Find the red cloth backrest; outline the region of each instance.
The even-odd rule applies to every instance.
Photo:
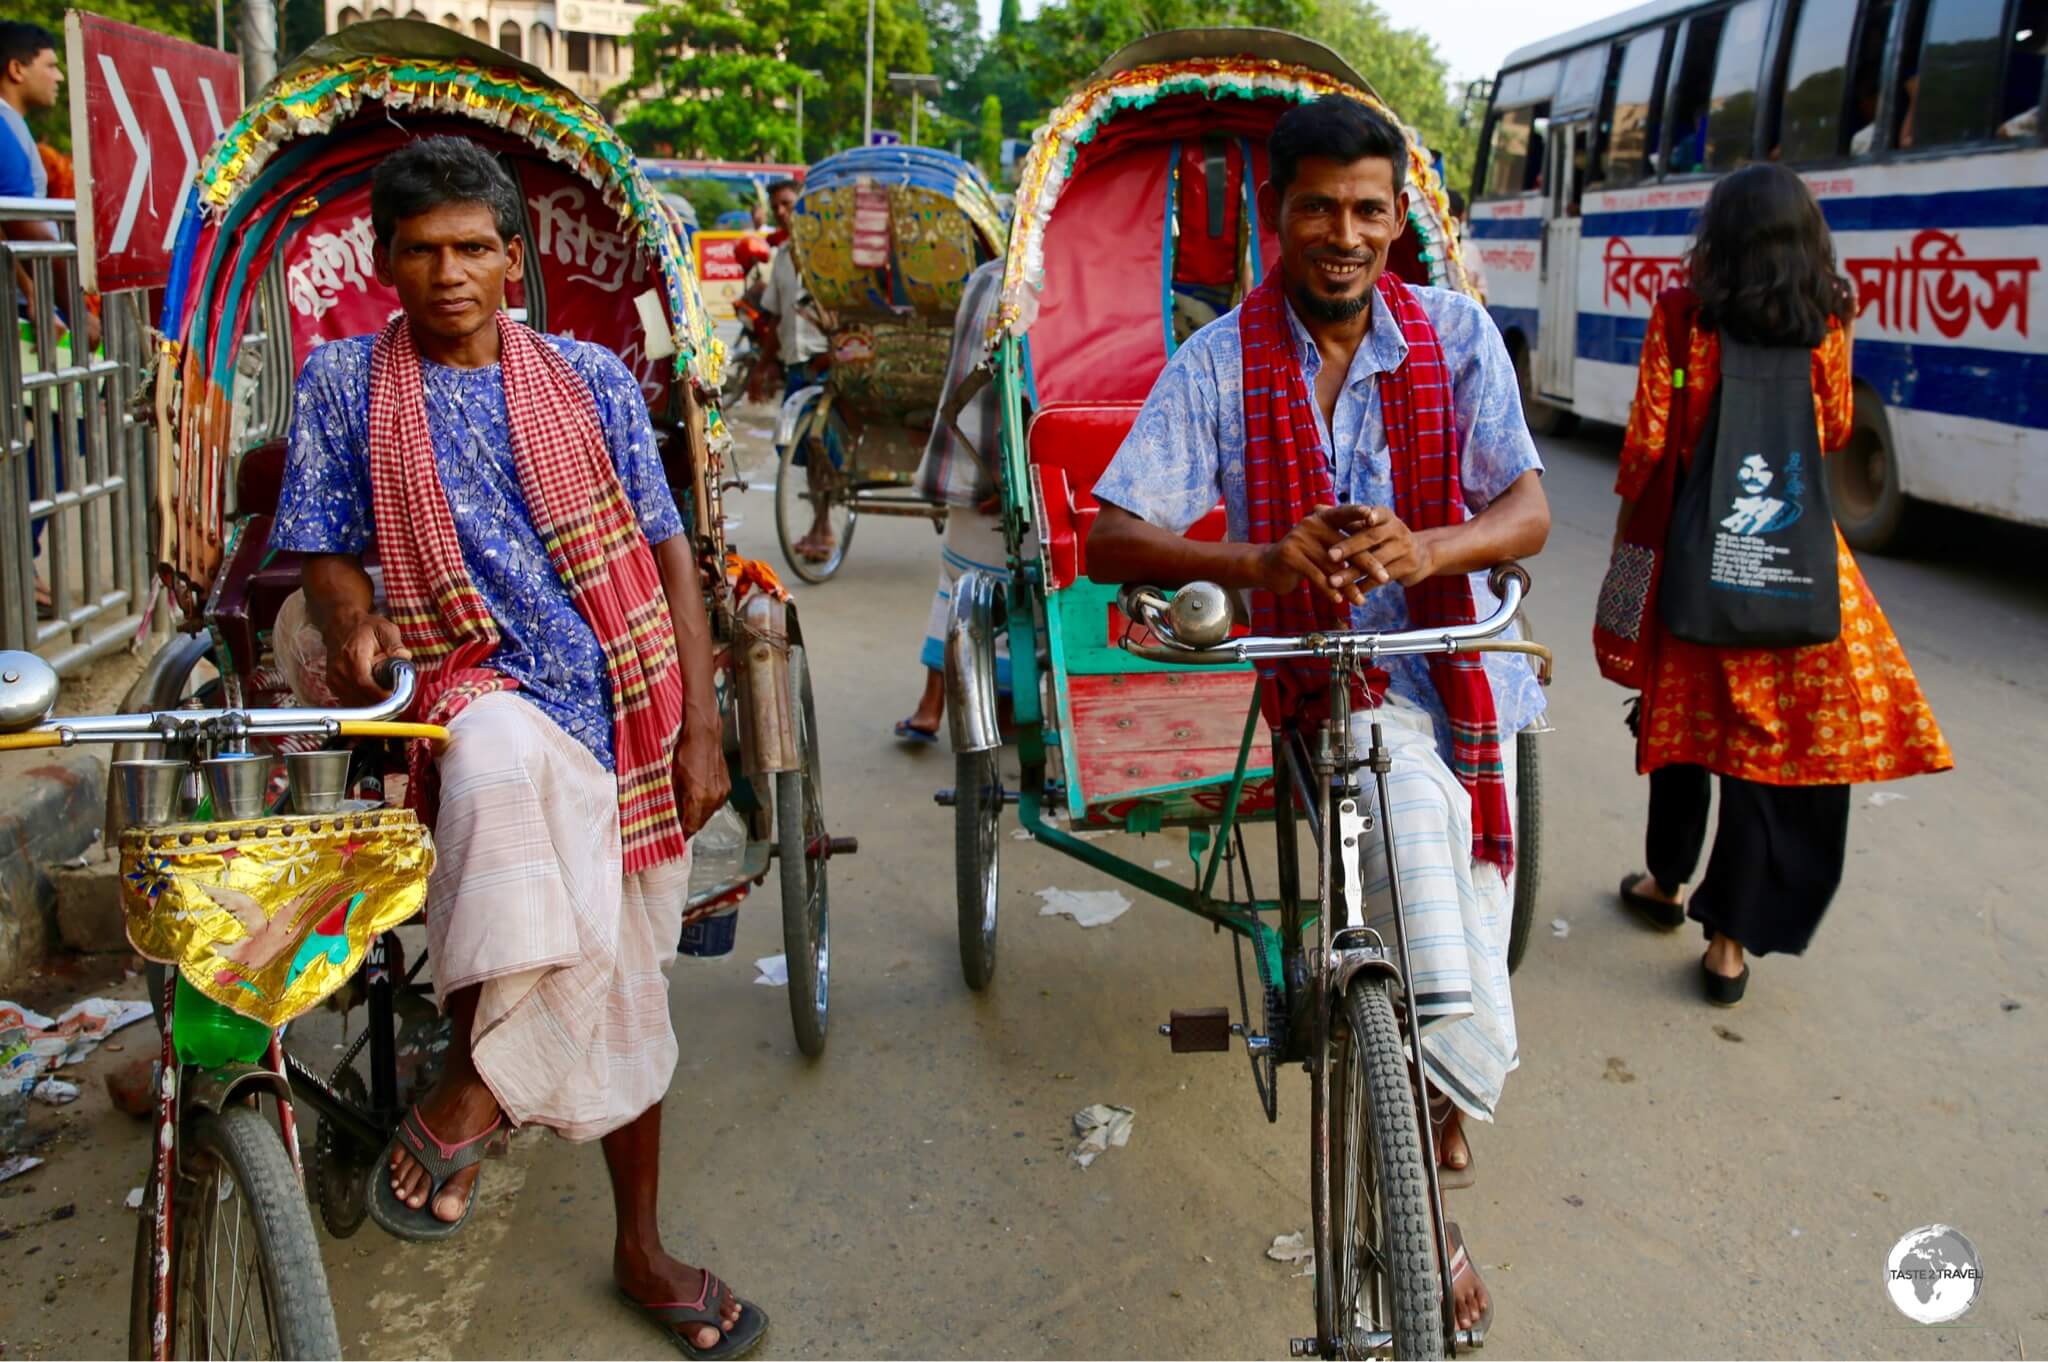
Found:
[[[1140,400],[1092,403],[1051,403],[1033,418],[1027,436],[1030,462],[1062,469],[1076,509],[1091,508],[1096,504],[1091,490],[1116,453],[1142,407]]]

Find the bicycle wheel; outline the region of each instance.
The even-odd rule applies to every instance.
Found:
[[[831,580],[843,564],[858,521],[851,483],[843,467],[833,467],[824,448],[824,437],[809,438],[800,426],[797,436],[781,449],[776,482],[775,509],[778,538],[787,564],[802,580],[816,584]],[[834,545],[825,559],[809,559],[797,552],[797,544],[816,528],[829,530]],[[808,447],[805,464],[796,463],[797,455]]]
[[[1361,974],[1349,986],[1341,1006],[1331,1011],[1327,1041],[1319,1053],[1325,1074],[1313,1087],[1311,1171],[1315,1226],[1317,1328],[1322,1357],[1362,1356],[1391,1348],[1392,1357],[1429,1360],[1445,1357],[1439,1276],[1423,1150],[1404,1040],[1385,979]]]
[[[237,1106],[193,1120],[184,1130],[184,1172],[173,1201],[172,1310],[168,1325],[171,1356],[179,1358],[340,1358],[341,1347],[324,1268],[307,1201],[278,1133],[255,1107]],[[155,1201],[162,1191],[152,1174],[138,1221],[134,1276],[131,1285],[131,1356],[149,1358]]]
[[[1514,812],[1515,868],[1514,897],[1506,958],[1509,974],[1516,972],[1526,950],[1541,890],[1542,816],[1542,772],[1540,740],[1535,730],[1523,731],[1516,739],[1517,783],[1517,806]]]
[[[829,962],[829,912],[824,841],[827,835],[822,805],[820,740],[805,648],[792,642],[788,657],[790,690],[801,769],[775,775],[775,803],[789,1000],[799,1049],[807,1056],[817,1058],[826,1046]]]
[[[966,984],[974,991],[982,991],[993,978],[996,961],[999,876],[999,826],[1003,797],[998,751],[956,753],[955,815],[956,829],[956,879],[961,963]]]

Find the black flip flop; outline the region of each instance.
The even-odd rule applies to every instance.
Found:
[[[1485,1283],[1475,1260],[1469,1255],[1460,1228],[1456,1222],[1447,1222],[1445,1227],[1451,1250],[1451,1289],[1455,1291],[1455,1283],[1460,1267],[1469,1268],[1474,1279],[1484,1289]],[[1493,1302],[1489,1291],[1487,1305],[1480,1319],[1466,1334],[1466,1339],[1459,1345],[1476,1349],[1483,1346],[1493,1318]]]
[[[718,1362],[747,1356],[763,1340],[769,1323],[766,1313],[753,1304],[735,1296],[724,1283],[707,1270],[702,1273],[703,1284],[696,1302],[647,1303],[638,1300],[621,1290],[620,1294],[636,1312],[663,1328],[677,1348],[693,1362]],[[689,1326],[702,1324],[721,1332],[720,1342],[708,1349],[698,1348],[684,1332]],[[738,1319],[729,1333],[723,1329],[723,1306],[728,1295],[741,1306]]]
[[[477,1164],[486,1154],[486,1142],[504,1123],[500,1114],[488,1128],[470,1139],[454,1144],[443,1142],[426,1127],[417,1105],[409,1109],[378,1161],[368,1171],[369,1184],[368,1212],[378,1225],[396,1238],[424,1242],[449,1238],[462,1228],[477,1204],[479,1187],[473,1184],[462,1215],[454,1221],[444,1221],[433,1215],[432,1204],[454,1175]],[[400,1147],[428,1173],[431,1187],[423,1204],[416,1209],[399,1200],[391,1186],[390,1160],[393,1150]]]
[[[1675,930],[1684,925],[1686,918],[1685,906],[1638,893],[1633,886],[1644,875],[1639,872],[1625,876],[1621,881],[1618,893],[1623,905],[1648,924],[1666,931]]]
[[[1739,976],[1730,977],[1720,974],[1707,967],[1704,954],[1701,961],[1702,984],[1708,1001],[1716,1006],[1732,1007],[1739,1003],[1744,996],[1750,975],[1750,969],[1746,962]]]

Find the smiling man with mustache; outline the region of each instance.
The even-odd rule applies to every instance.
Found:
[[[1408,144],[1399,126],[1359,101],[1332,95],[1283,115],[1269,139],[1270,180],[1258,190],[1260,220],[1280,239],[1280,266],[1233,311],[1193,335],[1169,360],[1118,454],[1093,490],[1101,509],[1085,550],[1093,580],[1179,585],[1199,578],[1248,592],[1256,634],[1301,634],[1320,627],[1389,630],[1471,621],[1494,610],[1484,571],[1543,548],[1550,518],[1510,356],[1480,303],[1460,293],[1403,284],[1385,266],[1409,223]],[[1540,718],[1544,700],[1525,658],[1495,653],[1482,670],[1472,659],[1391,659],[1373,686],[1393,757],[1392,794],[1410,939],[1464,941],[1417,967],[1430,976],[1421,1004],[1429,1094],[1443,1169],[1462,1174],[1472,1161],[1461,1118],[1491,1119],[1518,1052],[1504,953],[1511,914],[1514,735]],[[1281,668],[1268,675],[1263,692],[1270,723],[1312,725],[1327,699],[1313,674]],[[1484,1328],[1491,1301],[1453,1225],[1456,1314],[1461,1328]],[[1230,542],[1205,544],[1181,536],[1222,499]],[[1385,853],[1373,838],[1364,870],[1376,913],[1385,911]]]

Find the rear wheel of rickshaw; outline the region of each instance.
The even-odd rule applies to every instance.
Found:
[[[827,886],[827,833],[822,804],[820,741],[806,652],[799,642],[789,646],[789,679],[800,769],[775,775],[775,805],[789,1000],[799,1049],[808,1057],[818,1057],[825,1049],[828,1017],[829,945],[829,908]]]
[[[999,873],[999,822],[1004,800],[998,750],[956,753],[955,817],[956,829],[956,869],[961,963],[966,984],[971,990],[982,991],[993,978],[996,962]]]
[[[1423,1149],[1407,1052],[1386,979],[1360,974],[1328,1018],[1329,1033],[1318,1058],[1323,1071],[1312,1084],[1311,1159],[1318,1344],[1323,1357],[1358,1356],[1376,1350],[1371,1335],[1391,1335],[1391,1356],[1403,1358],[1442,1358],[1445,1354],[1438,1267]]]
[[[832,465],[823,433],[812,434],[815,423],[832,420],[829,410],[820,416],[814,412],[802,420],[794,437],[780,451],[775,494],[776,527],[786,563],[802,580],[816,584],[829,581],[842,567],[857,524],[852,483],[844,467]],[[808,557],[798,549],[819,527],[830,531],[831,549],[822,557]],[[851,442],[841,431],[842,450]],[[807,462],[797,462],[801,453]]]
[[[278,1132],[255,1106],[231,1106],[190,1123],[181,1131],[183,1172],[172,1205],[173,1248],[167,1266],[172,1290],[167,1355],[176,1358],[340,1358],[341,1347],[322,1259],[307,1200]],[[131,1357],[151,1358],[155,1252],[155,1207],[162,1190],[152,1173],[139,1217],[131,1287]]]
[[[1542,777],[1541,746],[1538,733],[1534,729],[1524,731],[1516,738],[1517,796],[1513,819],[1515,845],[1513,906],[1506,960],[1509,973],[1514,974],[1525,954],[1541,890],[1542,817]]]

